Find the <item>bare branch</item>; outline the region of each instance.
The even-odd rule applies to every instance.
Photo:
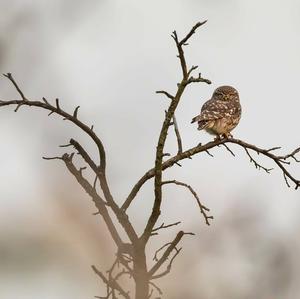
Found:
[[[172,251],[175,250],[175,249],[177,245],[185,234],[183,231],[178,232],[178,233],[173,241],[167,244],[168,246],[167,248],[160,259],[158,259],[155,265],[148,271],[149,277],[153,277],[154,273],[163,265],[168,258]],[[166,245],[165,244],[162,248],[166,247]]]
[[[284,179],[287,186],[289,189],[291,187],[288,181],[288,179],[285,173],[283,173]]]
[[[56,98],[56,106],[53,106],[43,99],[43,101],[34,101],[28,100],[23,96],[27,100],[20,100],[4,101],[0,103],[0,107],[12,105],[23,105],[39,107],[50,111],[49,115],[55,113],[69,120],[90,136],[97,146],[99,151],[100,160],[100,164],[96,172],[95,168],[91,166],[93,164],[89,163],[89,165],[97,174],[99,178],[101,187],[104,194],[106,200],[110,205],[112,209],[116,215],[119,221],[127,232],[129,237],[132,241],[136,241],[138,239],[137,235],[130,222],[124,210],[122,210],[118,207],[113,198],[108,185],[105,173],[106,163],[106,156],[103,144],[97,135],[85,124],[78,120],[75,113],[75,115],[71,115],[62,109],[59,104],[59,100]],[[19,88],[13,79],[11,75],[6,75],[14,84],[19,92]]]
[[[272,172],[273,168],[267,168],[261,165],[257,162],[253,158],[250,154],[247,148],[245,148],[245,150],[247,154],[250,159],[250,162],[254,164],[257,169],[261,169],[265,171],[266,173],[270,173],[271,170]]]
[[[190,76],[192,72],[198,68],[198,66],[192,66],[188,72],[188,78]]]
[[[77,169],[74,165],[72,161],[72,157],[67,154],[62,155],[62,159],[67,167],[67,168],[74,176],[78,182],[83,188],[90,196],[93,200],[97,209],[98,209],[99,213],[103,218],[110,233],[117,246],[120,248],[124,245],[115,226],[107,210],[106,206],[106,202],[97,194],[95,190],[90,184],[82,175],[81,171]]]
[[[173,117],[174,129],[176,135],[178,147],[178,154],[182,153],[182,141],[179,130],[177,122],[175,115],[174,113]]]
[[[225,150],[229,151],[232,156],[235,157],[235,155],[231,149],[224,143],[225,144],[221,144],[227,149]]]
[[[155,251],[154,255],[153,260],[157,262],[158,260],[158,255],[160,251],[161,251],[166,247],[172,244],[172,242],[167,243],[165,244]]]
[[[85,165],[84,167],[80,167],[79,171],[81,174],[82,175],[83,170],[87,169],[87,167]]]
[[[45,104],[49,105],[49,103],[44,96],[42,99],[43,100]]]
[[[124,275],[129,275],[131,278],[132,276],[132,271],[129,267],[129,271],[126,271],[124,268],[120,270],[114,275],[113,272],[115,272],[116,267],[118,270],[120,267],[120,261],[123,265],[124,260],[124,258],[122,262],[121,257],[123,255],[117,255],[117,256],[110,269],[106,272],[108,273],[107,294],[108,298],[110,294],[112,294],[114,299],[115,292],[114,283],[116,283],[118,279],[119,279]],[[126,268],[128,267],[128,262],[125,262]]]
[[[22,92],[10,73],[3,75],[6,77],[13,83],[18,92],[21,96],[23,100],[18,100],[4,101],[0,102],[0,107],[12,105],[17,105],[17,108],[22,105],[33,106],[45,109],[49,111],[49,115],[56,113],[64,118],[69,120],[86,133],[90,136],[95,143],[98,149],[100,158],[100,167],[103,172],[105,171],[106,163],[106,156],[105,152],[104,147],[99,137],[94,133],[92,129],[80,121],[75,117],[66,112],[60,108],[58,99],[56,99],[56,107],[49,104],[47,100],[43,97],[43,101],[32,101],[27,99]]]
[[[147,299],[150,299],[152,297],[154,290],[153,288],[152,288],[149,295],[148,295]]]
[[[158,227],[153,229],[152,232],[152,234],[158,231],[159,230],[168,228],[174,226],[178,225],[182,222],[180,221],[166,225],[163,223]]]
[[[175,162],[176,165],[180,167],[182,167],[182,166],[179,162]]]
[[[70,138],[70,143],[78,152],[82,157],[86,163],[90,166],[93,171],[97,174],[99,173],[99,170],[97,166],[94,162],[89,155],[80,144],[80,143],[72,138],[71,140]]]
[[[267,152],[275,151],[276,150],[281,149],[281,147],[273,147],[269,149],[268,148]]]
[[[102,280],[105,284],[118,291],[124,298],[129,299],[130,299],[129,292],[125,292],[123,288],[114,280],[110,281],[106,278],[104,274],[97,269],[93,264],[92,266],[91,266],[93,270]]]
[[[187,45],[187,42],[190,38],[196,31],[200,26],[204,25],[207,21],[203,21],[205,22],[200,22],[196,23],[187,35],[180,41],[179,42],[178,36],[176,31],[173,31],[172,35],[171,35],[175,42],[177,47],[178,52],[178,56],[180,60],[182,71],[184,81],[188,79],[189,72],[187,70],[187,66],[184,54],[183,47],[183,46]]]
[[[186,44],[186,43],[189,39],[196,31],[200,26],[204,25],[207,21],[206,19],[205,21],[201,22],[197,22],[192,28],[188,34],[180,41],[180,45],[182,45]]]
[[[22,105],[24,105],[23,101],[21,104],[20,102],[14,110],[14,112],[17,112]]]
[[[183,47],[187,42],[191,36],[195,33],[196,29],[206,23],[204,22],[198,22],[183,39],[179,41],[176,31],[173,32],[172,37],[175,41],[178,52],[178,56],[180,60],[182,72],[182,78],[181,82],[177,86],[177,91],[167,110],[164,121],[162,126],[157,144],[156,151],[155,159],[154,176],[154,193],[155,197],[151,214],[147,222],[146,226],[142,235],[142,239],[146,244],[151,234],[154,226],[159,217],[162,198],[162,192],[161,188],[162,174],[163,152],[167,136],[169,126],[179,103],[187,85],[195,79],[191,78],[188,78],[188,73],[187,66],[184,54]],[[199,76],[198,81],[209,83],[211,81],[201,78],[200,73]],[[127,202],[127,203],[131,200],[133,200],[132,196]]]
[[[63,160],[61,156],[57,156],[53,157],[42,157],[42,159],[47,160]]]
[[[211,157],[215,157],[207,150],[204,151]]]
[[[11,73],[6,73],[8,74],[2,74],[11,81],[14,86],[21,97],[23,101],[27,101],[27,99],[22,91],[14,79]]]
[[[93,188],[96,189],[96,185],[98,178],[98,177],[96,174],[93,184]]]
[[[114,212],[117,217],[118,221],[119,221],[126,232],[131,241],[135,242],[138,238],[138,237],[132,225],[129,220],[127,215],[124,210],[120,209],[115,202],[111,194],[107,183],[105,174],[102,172],[101,168],[96,166],[96,165],[85,150],[84,149],[76,140],[72,139],[71,138],[70,142],[83,158],[85,161],[91,168],[95,173],[99,179],[101,188],[104,194],[106,200]],[[95,181],[94,184],[93,189],[96,189],[94,188],[95,184]]]
[[[286,160],[290,158],[294,159],[295,162],[299,163],[300,161],[300,159],[299,161],[296,157],[296,154],[300,152],[300,147],[296,149],[291,153],[284,156],[279,156],[278,159],[282,161]],[[281,148],[279,147],[275,149]]]
[[[200,74],[199,72],[198,77],[195,78],[192,76],[188,79],[186,83],[187,85],[193,83],[202,83],[211,84],[211,81],[208,79],[203,78],[201,75],[201,72]]]
[[[174,96],[167,92],[162,90],[156,91],[157,94],[163,94],[169,98],[169,99],[173,100],[174,98]]]
[[[58,146],[62,148],[73,146],[71,145],[73,144],[68,143],[70,144],[60,145]]]
[[[117,273],[113,279],[116,281],[119,279],[120,279],[120,277],[124,275],[129,275],[127,276],[132,277],[131,273],[127,271],[124,269],[122,270],[118,273]]]
[[[57,110],[61,110],[60,107],[59,103],[59,99],[57,98],[55,99],[56,103],[56,106]]]
[[[154,283],[151,281],[149,281],[149,284],[153,286],[159,294],[159,295],[163,295],[163,293],[161,289]],[[150,294],[149,297],[150,298],[152,294]],[[161,298],[157,298],[155,299],[159,299]]]
[[[81,107],[79,106],[77,106],[74,111],[73,116],[73,117],[77,118],[79,108]]]
[[[224,144],[232,143],[238,145],[247,150],[252,150],[265,156],[269,158],[275,162],[286,176],[288,178],[295,184],[296,190],[300,185],[300,181],[293,177],[283,164],[284,158],[290,158],[298,152],[298,148],[291,153],[284,156],[276,156],[271,152],[275,148],[269,149],[264,149],[248,143],[238,139],[231,138],[227,139],[215,140],[202,145],[201,143],[196,146],[185,151],[170,158],[162,163],[162,169],[163,171],[171,167],[175,164],[185,159],[188,159],[193,156],[200,153],[205,152],[211,156],[212,156],[209,152],[210,149],[214,148],[219,145]],[[136,196],[142,186],[150,179],[154,177],[154,167],[145,173],[138,181],[134,186],[123,204],[122,208],[126,210],[130,205],[133,200]]]
[[[207,225],[210,225],[209,220],[214,218],[212,217],[214,216],[208,216],[206,212],[210,211],[209,210],[208,208],[201,203],[199,197],[193,188],[189,185],[185,183],[175,180],[169,180],[171,181],[166,181],[162,182],[162,185],[169,184],[174,184],[185,187],[190,191],[196,200],[199,207],[201,213],[204,217],[205,221]]]
[[[156,275],[154,275],[150,278],[153,280],[153,279],[157,279],[162,277],[168,274],[169,273],[170,273],[172,266],[173,262],[182,249],[182,248],[177,249],[175,246],[175,250],[176,252],[170,260],[170,261],[166,269],[162,272]]]

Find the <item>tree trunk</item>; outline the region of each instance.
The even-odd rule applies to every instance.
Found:
[[[135,251],[134,264],[134,268],[135,292],[135,299],[148,299],[149,291],[149,280],[147,270],[145,251],[144,245],[140,246]]]

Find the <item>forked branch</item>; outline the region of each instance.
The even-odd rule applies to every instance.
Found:
[[[76,117],[68,113],[62,109],[59,104],[59,100],[57,98],[55,107],[49,103],[44,97],[42,101],[36,101],[28,100],[24,95],[20,88],[13,77],[11,73],[8,73],[3,75],[10,80],[20,95],[22,99],[20,100],[0,101],[0,107],[12,105],[16,105],[18,108],[22,105],[39,107],[44,109],[50,111],[50,113],[55,113],[61,116],[66,120],[70,121],[90,136],[95,143],[98,149],[100,158],[100,163],[99,167],[103,173],[105,172],[106,162],[106,156],[104,147],[101,141],[97,135],[86,125],[77,118],[77,114],[74,113]]]
[[[71,138],[70,143],[76,148],[79,153],[97,175],[99,179],[100,184],[105,197],[106,201],[109,205],[117,217],[122,226],[125,230],[129,237],[132,241],[136,241],[138,237],[126,214],[124,210],[119,208],[114,200],[109,188],[106,177],[106,155],[104,147],[100,139],[91,128],[79,120],[77,115],[79,106],[77,106],[72,114],[68,113],[62,109],[59,103],[59,99],[55,99],[55,106],[51,105],[44,97],[42,101],[35,101],[29,100],[25,97],[20,88],[10,73],[3,75],[8,78],[13,84],[22,98],[22,100],[0,101],[0,107],[12,105],[17,105],[18,108],[22,105],[39,107],[47,110],[51,113],[55,113],[63,117],[63,119],[71,121],[74,124],[90,136],[95,143],[98,149],[100,158],[100,163],[98,167],[83,148],[78,142],[72,139]]]
[[[92,268],[95,273],[101,278],[103,282],[107,285],[113,290],[117,290],[124,298],[128,299],[132,298],[129,296],[129,292],[124,291],[124,290],[118,283],[114,278],[114,280],[110,280],[100,271],[93,265]]]
[[[166,261],[169,257],[172,251],[174,250],[178,251],[178,249],[176,249],[176,247],[182,238],[185,234],[193,235],[193,233],[185,233],[182,231],[180,231],[172,242],[166,244],[160,248],[156,251],[155,256],[157,256],[157,253],[163,249],[163,248],[167,247],[167,248],[163,254],[160,259],[156,259],[157,261],[153,267],[148,271],[150,279],[153,279],[154,275],[161,267]],[[179,252],[176,254],[177,255]]]
[[[175,112],[187,85],[188,85],[189,75],[183,49],[183,47],[189,39],[201,25],[205,24],[206,20],[205,22],[198,22],[182,40],[179,40],[176,31],[173,32],[172,36],[175,42],[178,51],[178,55],[180,59],[180,63],[182,72],[182,78],[181,82],[177,85],[177,91],[168,108],[166,112],[165,117],[160,133],[157,144],[156,150],[156,154],[154,172],[154,195],[155,197],[151,214],[148,221],[143,233],[142,238],[146,244],[159,217],[162,198],[162,188],[161,190],[162,174],[163,152],[165,144],[170,123],[174,116]],[[210,83],[210,80],[202,81],[198,80],[201,82]],[[201,77],[199,73],[199,79]]]
[[[287,167],[290,163],[289,159],[299,162],[296,156],[300,151],[299,147],[290,153],[285,155],[276,155],[272,153],[275,149],[279,149],[279,147],[268,149],[261,148],[249,143],[243,141],[238,139],[230,138],[228,139],[215,140],[204,144],[199,144],[185,151],[170,158],[162,163],[162,171],[163,171],[171,167],[175,164],[179,162],[194,156],[201,153],[206,153],[210,150],[215,148],[220,145],[232,143],[241,147],[244,149],[251,150],[269,158],[278,165],[282,172],[287,178],[293,182],[296,190],[300,185],[300,180],[290,173]],[[128,209],[128,208],[137,195],[142,186],[149,180],[154,177],[154,167],[145,173],[138,181],[134,186],[130,192],[122,206],[123,209]],[[269,173],[271,169],[267,168]],[[210,156],[214,156],[210,153],[209,151]]]

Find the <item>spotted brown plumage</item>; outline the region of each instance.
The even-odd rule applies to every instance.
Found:
[[[236,89],[230,86],[221,86],[216,89],[213,94],[211,99],[204,103],[201,110],[200,114],[192,119],[192,123],[198,122],[198,130],[205,129],[209,133],[217,136],[217,138],[223,137],[227,137],[231,136],[230,132],[236,127],[239,122],[241,115],[241,107],[239,99],[239,95]]]

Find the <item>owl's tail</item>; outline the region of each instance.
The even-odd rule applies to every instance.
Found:
[[[195,121],[200,121],[200,119],[201,115],[197,115],[199,116],[194,117],[191,122],[192,123],[197,122]]]
[[[199,116],[194,117],[191,122],[191,123],[198,122],[198,130],[202,130],[203,129],[207,126],[208,122],[207,120],[201,120],[201,115],[197,115]]]

